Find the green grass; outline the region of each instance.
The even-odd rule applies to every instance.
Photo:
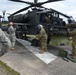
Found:
[[[9,24],[2,24],[2,26],[7,26]]]
[[[27,37],[34,38],[38,38],[34,35],[26,35]]]
[[[21,75],[19,73],[9,67],[4,63],[1,61],[0,62],[0,68],[5,75]]]
[[[52,36],[51,39],[50,44],[55,46],[59,45],[63,43],[66,45],[71,45],[72,43],[72,41],[67,39],[69,39],[69,37],[65,36]],[[34,38],[38,38],[34,35],[26,35],[29,37]]]
[[[63,43],[67,45],[69,41],[68,42],[68,37],[66,36],[52,36],[51,39],[50,44],[55,45],[59,45]]]

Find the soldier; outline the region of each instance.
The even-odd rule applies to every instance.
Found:
[[[68,28],[68,32],[72,37],[72,52],[71,56],[76,56],[76,29],[75,29],[72,31],[71,32]]]
[[[50,22],[50,18],[47,14],[45,17],[45,22],[49,23]]]
[[[11,43],[10,40],[0,28],[0,42],[2,45],[0,53],[0,56],[4,55],[11,47]]]
[[[47,35],[45,30],[43,26],[44,25],[39,24],[38,26],[39,30],[40,30],[38,35],[38,39],[40,42],[40,50],[42,50],[38,53],[42,53],[42,54],[47,51]]]
[[[14,50],[15,43],[16,39],[16,35],[15,34],[16,28],[13,27],[13,22],[11,22],[9,23],[10,27],[8,29],[9,37],[11,41],[12,47],[11,49]]]

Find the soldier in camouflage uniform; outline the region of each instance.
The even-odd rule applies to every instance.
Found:
[[[10,40],[0,28],[0,42],[2,46],[1,48],[0,55],[1,56],[5,54],[11,47],[11,43]]]
[[[50,18],[47,16],[45,16],[45,22],[49,23],[50,22]]]
[[[68,32],[72,37],[72,52],[71,56],[76,56],[76,29],[75,29],[72,31],[71,32],[68,28]]]
[[[38,35],[38,39],[40,42],[40,50],[42,50],[38,53],[42,53],[42,54],[47,51],[47,35],[45,30],[43,26],[42,25],[38,25],[38,27],[40,31]]]
[[[11,41],[12,46],[12,50],[16,50],[14,48],[16,40],[16,33],[15,35],[16,28],[13,27],[13,23],[11,22],[9,23],[10,27],[8,28],[9,36],[9,37]]]

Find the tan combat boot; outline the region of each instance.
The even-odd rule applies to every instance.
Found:
[[[38,53],[43,54],[44,54],[44,51],[41,51]]]

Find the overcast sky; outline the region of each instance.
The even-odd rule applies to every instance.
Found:
[[[74,16],[73,17],[76,21],[76,0],[63,0],[65,1],[61,1],[49,3],[42,5],[48,8],[52,8],[56,10],[61,12],[70,16]],[[0,0],[0,15],[2,15],[2,11],[6,10],[6,13],[10,13],[11,14],[16,11],[23,8],[28,6],[28,5],[24,3],[14,2],[6,0]],[[35,0],[22,0],[25,1],[33,2]],[[45,0],[38,0],[38,2],[47,1]],[[7,16],[7,15],[6,14],[6,16]]]

